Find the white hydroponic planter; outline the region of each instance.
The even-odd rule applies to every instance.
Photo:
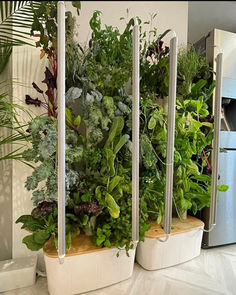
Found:
[[[127,256],[125,251],[121,250],[118,258],[116,255],[118,251],[117,248],[99,248],[94,246],[91,242],[89,237],[82,235],[80,235],[73,239],[71,250],[67,253],[63,264],[59,264],[56,250],[52,243],[48,243],[44,249],[44,256],[46,267],[48,284],[48,288],[50,295],[68,295],[77,294],[105,287],[109,285],[114,284],[132,277],[134,263],[135,249],[130,250],[129,253],[130,257]]]
[[[138,244],[136,257],[137,261],[141,266],[147,270],[156,270],[176,265],[187,261],[192,259],[200,254],[204,223],[198,219],[193,217],[188,216],[186,220],[181,221],[177,218],[173,218],[172,225],[172,229],[171,234],[169,238],[166,242],[162,242],[158,240],[158,238],[165,239],[165,234],[162,228],[154,222],[151,223],[151,228],[145,235],[145,241]]]

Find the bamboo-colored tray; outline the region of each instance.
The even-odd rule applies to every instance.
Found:
[[[71,247],[69,251],[67,251],[66,256],[71,256],[85,254],[109,249],[111,248],[102,247],[98,247],[93,244],[91,240],[91,237],[84,234],[80,234],[72,238],[72,242]],[[55,248],[54,238],[52,237],[45,245],[43,251],[44,249],[44,254],[52,258],[56,258],[58,257],[58,253],[56,247]]]
[[[172,226],[171,235],[182,234],[180,233],[188,232],[194,229],[201,228],[204,224],[202,221],[194,217],[190,216],[188,216],[186,220],[181,220],[178,218],[173,218],[172,221]],[[165,237],[166,235],[161,225],[158,225],[155,221],[151,221],[150,223],[151,227],[145,234],[146,239],[147,238],[156,238]]]

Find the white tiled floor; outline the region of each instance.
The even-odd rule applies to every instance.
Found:
[[[102,289],[87,293],[87,295],[214,295],[236,295],[236,244],[212,249],[202,250],[201,255],[193,260],[177,266],[157,271],[144,271],[139,265],[135,264],[133,277],[128,280],[112,286]],[[47,282],[45,278],[39,277],[35,286],[30,287],[7,292],[0,294],[9,295],[49,295],[47,288]]]

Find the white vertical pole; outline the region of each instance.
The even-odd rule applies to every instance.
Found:
[[[170,65],[169,85],[168,108],[168,119],[167,142],[167,147],[166,170],[166,175],[165,198],[165,210],[164,225],[164,229],[167,235],[171,234],[172,214],[172,207],[173,185],[173,179],[174,157],[174,150],[175,128],[175,122],[176,100],[176,94],[177,72],[177,38],[175,35],[170,41],[170,62],[169,67]]]
[[[223,53],[219,53],[216,58],[216,85],[214,105],[214,135],[213,140],[212,163],[212,182],[211,197],[210,218],[209,222],[210,226],[214,226],[216,223],[216,199],[217,193],[218,177],[219,155],[219,141],[221,125],[221,108],[222,100],[221,102],[222,96],[222,71],[223,57]]]
[[[58,252],[59,262],[62,263],[64,262],[65,252],[65,193],[66,195],[65,188],[65,6],[64,1],[59,1],[57,5],[57,17],[58,25],[57,34],[58,44],[57,42],[58,50],[57,61],[58,65],[57,82],[57,90],[58,112]]]
[[[174,33],[174,37],[170,41],[170,50],[169,59],[170,57],[169,66],[170,70],[169,79],[169,84],[168,107],[168,119],[167,123],[168,127],[167,131],[166,166],[166,174],[165,197],[165,205],[164,226],[164,230],[166,234],[165,239],[157,238],[161,242],[166,242],[171,234],[172,216],[172,209],[173,187],[174,160],[174,151],[175,129],[175,123],[176,101],[176,95],[177,73],[177,51],[178,43],[177,38],[175,32],[171,31]]]
[[[139,85],[140,81],[139,64],[139,49],[140,51],[139,44],[139,27],[136,17],[133,30],[133,61],[132,94],[133,98],[132,105],[132,239],[135,244],[139,241]]]

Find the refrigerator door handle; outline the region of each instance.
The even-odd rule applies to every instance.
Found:
[[[216,225],[216,208],[218,179],[219,161],[219,143],[221,124],[221,109],[222,87],[222,76],[223,58],[223,54],[222,52],[217,55],[216,60],[216,85],[214,105],[214,135],[213,140],[212,163],[212,178],[211,201],[210,209],[209,226],[209,230],[203,229],[204,232],[211,232]]]
[[[167,236],[163,239],[158,238],[158,240],[162,242],[166,242],[171,234],[172,216],[172,207],[173,185],[173,177],[174,155],[174,150],[175,128],[175,122],[176,100],[176,94],[177,72],[177,51],[178,42],[176,34],[174,31],[172,31],[174,35],[170,41],[170,60],[169,65],[170,69],[169,82],[168,109],[168,115],[167,146],[166,169],[166,175],[165,198],[165,205],[164,226],[164,230]]]

